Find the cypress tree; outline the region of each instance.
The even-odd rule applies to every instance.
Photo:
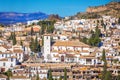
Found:
[[[13,38],[13,33],[11,31],[11,34],[9,38],[9,40],[12,40]]]
[[[65,67],[64,72],[64,80],[67,80],[67,71]]]
[[[31,51],[34,51],[35,47],[34,46],[34,39],[31,37],[30,47]]]
[[[38,44],[37,36],[36,36],[34,44],[34,52],[37,52]]]
[[[38,72],[37,71],[37,75],[36,80],[40,80]]]
[[[105,49],[103,49],[102,56],[102,61],[104,62],[102,75],[102,80],[105,80],[106,76],[107,74],[108,76],[107,69],[107,62],[105,53]]]
[[[33,27],[31,27],[31,36],[32,36],[34,32]]]
[[[13,40],[12,38],[13,42],[13,46],[14,45],[17,43],[16,38],[15,31],[13,34]]]
[[[120,18],[119,16],[118,23],[119,25],[120,23]]]
[[[49,74],[48,79],[49,80],[53,80],[52,75],[52,70],[50,69],[48,73]]]
[[[20,45],[23,46],[23,43],[21,39],[20,41]]]

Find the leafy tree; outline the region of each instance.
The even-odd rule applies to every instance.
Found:
[[[50,69],[48,72],[48,80],[53,80],[52,74],[52,70]]]
[[[65,67],[64,72],[64,80],[67,80],[67,71]]]
[[[92,36],[88,39],[88,44],[92,46],[98,46],[98,45],[101,41],[99,37],[101,33],[100,29],[98,29],[98,25],[95,29],[95,32],[91,32]],[[84,41],[84,43],[85,43],[85,42]]]
[[[4,24],[0,24],[0,27],[4,27]]]
[[[4,73],[7,77],[8,75],[8,80],[10,80],[10,78],[12,75],[12,71],[10,69]]]
[[[118,75],[117,78],[117,80],[120,80],[120,75]]]
[[[40,34],[44,34],[46,30],[47,33],[53,33],[54,29],[54,25],[55,21],[39,21],[37,24],[41,26],[41,29]]]
[[[60,76],[59,80],[62,80],[62,76]]]
[[[89,43],[86,41],[89,40],[85,37],[83,37],[82,42],[84,42],[85,44]]]
[[[108,70],[107,73],[105,75],[105,79],[103,80],[112,80],[112,76],[110,72]]]

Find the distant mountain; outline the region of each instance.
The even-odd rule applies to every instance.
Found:
[[[46,14],[41,12],[31,13],[24,13],[10,12],[0,12],[0,24],[6,24],[4,25],[12,24],[20,22],[25,23],[28,21],[33,20],[45,19],[49,17],[50,16]]]
[[[49,14],[48,20],[50,20],[55,21],[53,20],[57,21],[60,21],[62,17],[61,18],[58,14],[54,15],[56,14],[51,14],[50,16]]]
[[[97,6],[88,7],[86,11],[87,12],[81,13],[80,12],[78,13],[74,16],[71,17],[74,18],[98,18],[104,15],[109,15],[115,17],[120,17],[120,2],[111,2],[105,5]]]

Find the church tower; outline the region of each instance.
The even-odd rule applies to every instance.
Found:
[[[51,51],[51,35],[49,34],[45,34],[44,37],[44,54],[43,54],[45,62],[50,62],[51,60],[50,49]]]

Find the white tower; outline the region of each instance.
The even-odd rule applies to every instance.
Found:
[[[45,34],[44,37],[44,52],[43,57],[44,55],[44,59],[46,62],[50,62],[51,60],[50,49],[51,51],[51,39],[50,34]]]

